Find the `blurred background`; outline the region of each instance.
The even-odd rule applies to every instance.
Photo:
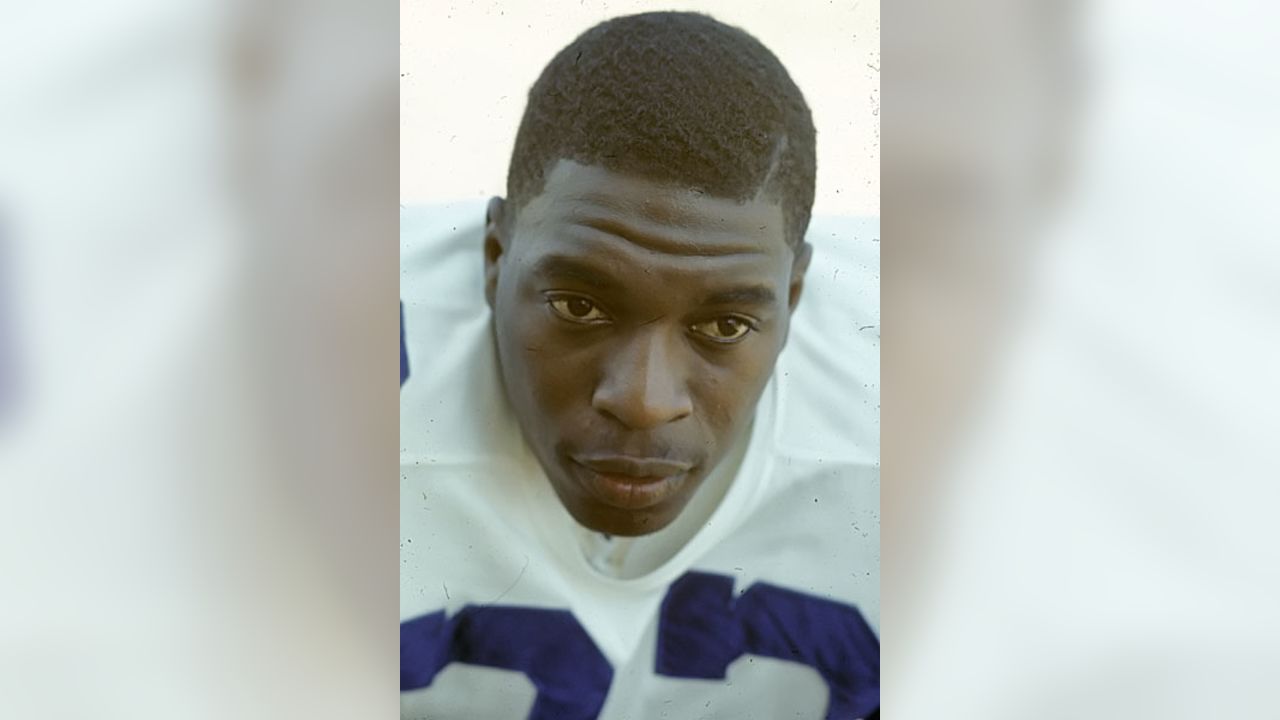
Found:
[[[1265,197],[1280,164],[1274,7],[1236,0],[1193,9],[1140,0],[1106,3],[986,0],[931,5],[907,0],[890,7],[883,36],[889,100],[884,137],[883,278],[883,646],[886,718],[1123,718],[1280,717],[1270,680],[1280,668],[1280,544],[1272,514],[1280,495],[1269,438],[1275,434],[1280,261],[1275,203]]]
[[[396,8],[389,3],[98,2],[7,3],[0,24],[0,366],[0,696],[0,717],[112,718],[394,717],[398,707],[396,424],[397,271]]]

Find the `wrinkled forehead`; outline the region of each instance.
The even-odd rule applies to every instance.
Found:
[[[762,196],[742,201],[711,196],[698,189],[619,174],[606,169],[562,160],[550,170],[542,193],[530,200],[519,212],[514,234],[553,238],[572,227],[588,228],[616,237],[654,253],[685,257],[755,256],[760,261],[789,261],[792,252],[785,240],[785,218],[780,201]]]

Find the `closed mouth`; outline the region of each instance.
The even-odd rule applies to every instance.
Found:
[[[693,464],[661,458],[606,455],[572,456],[570,461],[577,469],[576,475],[586,492],[598,502],[619,510],[634,512],[652,509],[668,501],[681,491],[695,466]]]
[[[641,481],[654,481],[687,473],[695,466],[691,463],[670,460],[663,458],[639,457],[614,455],[571,456],[574,462],[594,472],[611,477]]]

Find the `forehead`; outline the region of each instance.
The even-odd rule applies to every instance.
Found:
[[[785,242],[783,209],[778,201],[756,197],[743,202],[710,196],[698,190],[615,173],[604,168],[560,160],[547,175],[543,191],[519,210],[515,230],[518,245],[528,240],[537,247],[526,247],[527,252],[549,251],[588,254],[602,244],[625,245],[624,251],[645,254],[651,261],[657,255],[687,268],[710,267],[719,264],[717,260],[771,267],[790,263],[792,251]],[[581,242],[586,237],[597,242]]]

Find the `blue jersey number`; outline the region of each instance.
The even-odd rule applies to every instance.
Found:
[[[729,664],[746,654],[800,662],[820,672],[830,689],[827,719],[866,717],[879,706],[879,641],[858,611],[851,606],[763,583],[754,584],[735,601],[731,577],[691,571],[672,584],[662,605],[655,670],[658,674],[684,678],[725,679]]]
[[[732,577],[691,571],[671,586],[661,607],[655,672],[672,678],[724,679],[729,665],[745,653],[805,663],[819,672],[831,689],[827,719],[868,717],[879,705],[879,641],[857,610],[850,606],[763,583],[753,585],[735,601]],[[574,617],[566,611],[506,606],[467,606],[447,620],[443,611],[401,623],[401,691],[427,687],[451,661],[523,672],[538,692],[528,720],[594,720],[602,709],[613,675],[612,667]]]
[[[505,606],[468,606],[447,620],[443,611],[402,623],[400,628],[401,662],[401,692],[428,686],[447,664],[457,662],[522,672],[536,687],[537,696],[528,720],[594,720],[603,706],[613,674],[611,666],[573,616],[567,611]]]

